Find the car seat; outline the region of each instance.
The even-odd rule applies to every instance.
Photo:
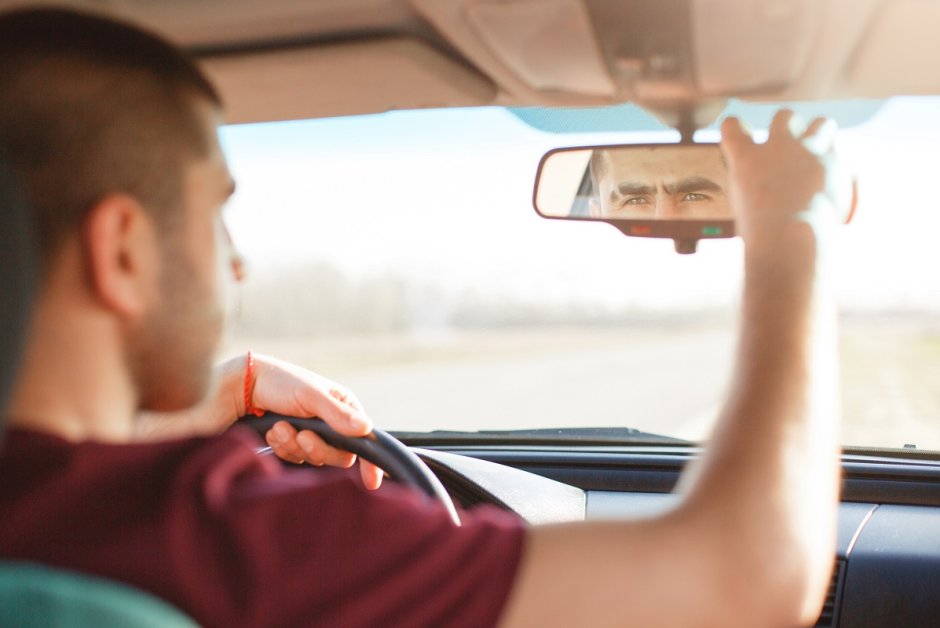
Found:
[[[193,621],[171,606],[156,597],[118,582],[31,563],[0,562],[0,627],[5,628],[159,628],[189,628],[197,625]]]
[[[3,242],[0,248],[0,356],[4,356],[0,363],[0,442],[6,418],[6,408],[23,344],[32,296],[38,271],[33,235],[23,203],[14,193],[12,174],[5,165],[4,159],[0,154],[0,232],[3,236]]]

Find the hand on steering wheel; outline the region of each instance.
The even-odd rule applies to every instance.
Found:
[[[386,472],[389,476],[403,484],[416,488],[430,498],[440,502],[448,512],[455,525],[461,524],[452,500],[438,479],[416,455],[402,443],[387,433],[377,429],[362,437],[353,437],[341,435],[318,418],[301,419],[268,412],[260,417],[251,416],[242,418],[240,422],[252,428],[263,436],[277,421],[286,421],[298,430],[309,430],[315,433],[330,446],[350,452],[374,464]]]

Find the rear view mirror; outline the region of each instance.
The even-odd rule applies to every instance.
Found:
[[[638,145],[600,146],[556,149],[546,154],[540,162],[534,194],[534,207],[541,216],[554,219],[600,221],[611,224],[630,236],[674,239],[679,253],[694,253],[698,240],[705,238],[728,238],[735,235],[733,217],[728,196],[728,177],[725,162],[717,144],[645,144]]]

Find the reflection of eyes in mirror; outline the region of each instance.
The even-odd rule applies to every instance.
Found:
[[[727,193],[727,168],[717,145],[678,146],[674,145],[652,146],[647,145],[561,151],[550,155],[543,166],[536,198],[537,208],[545,215],[560,217],[579,217],[605,219],[659,220],[733,220]]]
[[[696,147],[639,147],[631,149],[592,151],[589,168],[592,190],[589,206],[591,217],[660,220],[696,219],[700,220],[733,219],[726,193],[727,183],[727,170],[719,150],[711,146]]]

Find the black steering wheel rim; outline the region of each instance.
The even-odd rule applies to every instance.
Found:
[[[259,417],[244,417],[238,421],[253,429],[262,436],[277,422],[286,421],[298,430],[309,430],[315,433],[326,443],[336,448],[348,451],[376,465],[398,482],[415,488],[429,498],[439,502],[444,506],[455,525],[460,525],[460,520],[453,502],[440,481],[420,458],[400,441],[382,430],[375,429],[369,434],[363,437],[352,437],[339,434],[319,418],[304,419],[267,412]]]

